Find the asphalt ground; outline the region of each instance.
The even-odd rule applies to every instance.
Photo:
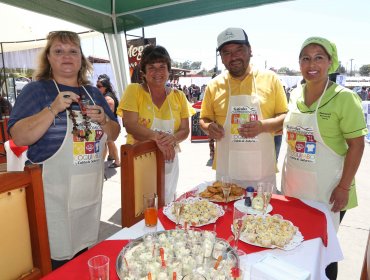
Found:
[[[369,234],[370,222],[370,185],[369,181],[370,167],[370,144],[366,143],[364,153],[361,164],[356,176],[357,186],[357,191],[359,206],[348,211],[343,219],[338,232],[338,236],[344,256],[344,260],[339,263],[339,267],[338,280],[360,279],[360,275],[364,257],[367,239]],[[190,137],[181,144],[181,153],[179,154],[180,168],[180,174],[178,186],[178,195],[187,191],[205,181],[212,181],[215,177],[215,173],[207,163],[209,163],[209,146],[208,141],[198,142],[191,142]],[[105,172],[107,179],[104,184],[103,193],[103,199],[99,240],[104,240],[121,229],[121,219],[120,210],[121,206],[120,193],[120,168],[108,168],[109,163],[105,162]],[[116,142],[117,147],[126,142],[126,133],[124,127],[119,137]],[[283,142],[278,162],[280,167],[285,153],[286,147]],[[277,175],[277,182],[280,182],[280,172]]]

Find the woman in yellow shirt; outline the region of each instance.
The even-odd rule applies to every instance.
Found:
[[[166,49],[161,46],[154,46],[150,45],[143,50],[140,68],[141,68],[143,79],[143,84],[130,84],[126,89],[117,110],[117,114],[123,118],[128,135],[127,142],[129,144],[150,139],[155,141],[160,149],[163,153],[166,161],[165,180],[165,203],[169,203],[175,195],[179,173],[179,167],[177,153],[179,149],[178,144],[189,136],[189,117],[196,112],[189,110],[190,106],[183,92],[166,86],[169,76],[169,72],[171,68],[171,59]]]

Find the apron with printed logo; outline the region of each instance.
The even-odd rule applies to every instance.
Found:
[[[91,122],[90,128],[91,132],[87,140],[73,135],[71,133],[73,125],[67,110],[67,129],[65,138],[59,150],[51,157],[43,162],[43,179],[47,217],[49,240],[52,259],[59,260],[71,259],[75,254],[83,249],[96,243],[98,238],[102,198],[103,175],[104,169],[102,155],[107,136],[98,124]],[[82,123],[83,119],[80,111],[75,111],[78,128],[83,129]],[[92,101],[94,100],[83,86],[84,90]],[[59,93],[59,87],[55,84]]]
[[[229,90],[229,103],[224,127],[225,135],[221,140],[217,141],[217,154],[216,179],[220,180],[223,175],[229,175],[233,181],[243,186],[256,186],[258,182],[270,182],[276,185],[276,181],[275,168],[276,162],[274,150],[274,140],[272,134],[268,133],[262,133],[253,138],[245,138],[240,136],[238,132],[239,125],[246,122],[262,120],[263,118],[261,111],[259,98],[258,95],[254,74],[252,71],[253,87],[251,96],[246,94],[234,96],[231,93],[230,83],[228,80]]]
[[[328,85],[328,82],[323,93],[319,99],[315,112],[311,114],[302,113],[296,108],[289,110],[284,123],[284,134],[286,138],[287,146],[287,154],[284,162],[282,174],[282,190],[285,195],[294,197],[322,202],[326,204],[329,210],[332,209],[329,200],[332,192],[339,182],[342,175],[344,157],[337,154],[323,142],[319,129],[317,119],[317,112]],[[339,224],[339,212],[335,213],[330,211],[336,229],[338,230]]]
[[[173,199],[176,192],[177,185],[179,174],[179,168],[178,153],[176,147],[175,150],[176,151],[174,160],[171,162],[166,160],[165,167],[165,204],[170,203]],[[160,119],[155,116],[154,104],[152,101],[152,106],[153,120],[152,124],[150,128],[155,131],[159,131],[171,134],[174,134],[175,122],[170,104],[167,98],[167,93],[166,95],[166,99],[170,111],[171,119],[167,120]],[[151,94],[150,90],[148,85],[149,93]]]

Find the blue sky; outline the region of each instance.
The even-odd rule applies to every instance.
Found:
[[[181,62],[186,60],[197,61],[202,61],[202,66],[209,69],[215,66],[216,62],[215,52],[217,35],[227,27],[241,27],[247,32],[254,54],[254,63],[260,67],[264,67],[265,63],[270,67],[278,68],[284,66],[294,69],[298,69],[298,55],[301,43],[309,36],[320,36],[325,37],[337,44],[339,59],[345,67],[350,68],[350,59],[353,59],[352,64],[353,69],[357,69],[364,64],[370,64],[370,38],[369,34],[370,26],[369,14],[370,8],[370,0],[297,0],[232,11],[170,22],[145,28],[145,37],[157,37],[157,43],[167,48],[173,60]],[[129,31],[128,34],[141,35],[141,29]],[[99,53],[99,44],[95,38],[95,46],[93,52]],[[221,67],[221,63],[218,58],[218,66]]]

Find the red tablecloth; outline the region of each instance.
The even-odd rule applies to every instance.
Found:
[[[96,255],[107,255],[110,259],[110,280],[117,280],[119,279],[116,272],[116,260],[119,253],[122,249],[128,242],[127,240],[108,240],[100,243],[93,247],[89,250],[82,254],[56,270],[41,279],[50,280],[54,280],[58,279],[62,280],[89,280],[89,273],[87,263],[88,259]]]
[[[322,238],[324,245],[327,246],[327,226],[325,214],[318,210],[307,205],[298,199],[279,195],[273,195],[271,202],[273,209],[270,214],[278,214],[282,215],[284,219],[289,220],[296,226],[298,227],[305,240],[313,239],[318,237]],[[229,211],[223,216],[218,219],[216,223],[217,229],[217,237],[225,239],[232,235],[231,228],[231,224],[233,212],[233,203],[229,203]],[[251,253],[266,250],[265,248],[253,246],[240,241],[238,245],[240,249],[247,253]],[[159,218],[162,224],[165,229],[171,229],[175,228],[175,224],[165,216],[161,210],[159,212]],[[212,230],[213,224],[207,225],[199,228],[206,230]]]
[[[271,214],[280,214],[286,219],[292,221],[294,225],[298,226],[305,240],[321,237],[326,247],[327,243],[327,228],[325,215],[320,211],[305,204],[299,200],[294,198],[277,195],[273,195],[271,203],[273,207]],[[80,280],[89,279],[89,274],[87,264],[88,259],[96,255],[102,254],[110,257],[110,280],[117,280],[119,279],[116,273],[116,260],[119,253],[128,242],[127,240],[108,240],[98,244],[60,268],[47,275],[42,279],[51,280],[57,279]],[[232,210],[217,220],[217,237],[226,239],[232,234],[230,225],[232,218]],[[159,218],[162,224],[165,229],[173,229],[176,225],[166,217],[161,210],[159,212]],[[258,252],[266,249],[239,242],[239,248],[248,253]],[[212,229],[214,225],[207,225],[200,228],[203,229]],[[229,206],[231,210],[233,206],[231,202]]]

